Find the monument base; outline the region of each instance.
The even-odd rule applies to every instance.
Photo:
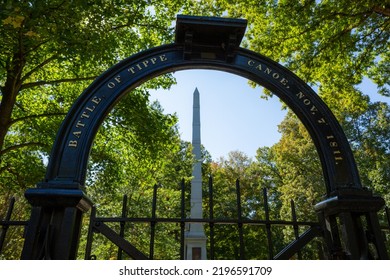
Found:
[[[206,245],[207,239],[204,233],[191,232],[187,232],[185,238],[185,259],[188,260],[207,260],[207,256]]]

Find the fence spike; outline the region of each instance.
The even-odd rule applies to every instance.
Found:
[[[264,209],[265,210],[266,224],[265,223],[267,236],[268,250],[268,256],[270,260],[274,258],[273,245],[272,236],[269,211],[268,199],[268,195],[267,188],[263,188]]]

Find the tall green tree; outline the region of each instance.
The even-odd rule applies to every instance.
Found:
[[[252,159],[240,151],[232,151],[226,156],[211,164],[211,173],[213,178],[214,208],[214,217],[220,219],[237,220],[238,216],[237,195],[237,184],[239,185],[242,216],[243,220],[266,220],[263,190],[262,188],[271,187],[268,191],[269,200],[268,205],[271,210],[270,219],[275,221],[279,215],[278,210],[280,205],[277,195],[272,189],[272,179],[267,168],[270,166]],[[216,259],[239,259],[243,257],[246,259],[268,259],[269,255],[267,234],[265,225],[247,225],[243,226],[243,250],[244,256],[241,255],[240,248],[239,227],[235,224],[219,225],[215,225],[215,238],[214,253]],[[281,227],[272,227],[273,249],[273,253],[281,249],[282,233]],[[206,213],[210,207],[206,202]],[[265,157],[265,152],[261,155]]]
[[[374,116],[386,123],[390,121],[385,111],[386,104],[372,104],[367,94],[389,96],[390,34],[390,5],[386,2],[373,0],[367,1],[335,1],[331,0],[315,1],[258,1],[254,0],[242,1],[218,0],[218,6],[226,9],[228,16],[248,18],[248,26],[245,43],[247,47],[263,54],[284,65],[316,89],[321,97],[331,109],[345,130],[357,156],[364,183],[373,189],[380,188],[375,182],[386,181],[388,170],[385,166],[389,155],[383,147],[388,142],[382,139],[388,137],[387,126],[373,120]],[[311,205],[320,195],[320,168],[314,147],[304,128],[290,112],[279,128],[282,134],[281,140],[272,148],[278,170],[282,170],[283,187],[291,193],[297,192],[293,185],[307,185],[305,192],[311,192],[310,198],[305,194],[305,198]],[[360,86],[364,78],[370,79],[377,87],[377,92],[362,92]],[[375,172],[365,167],[381,165]],[[210,5],[216,1],[209,1]],[[371,137],[371,141],[366,140]]]
[[[358,116],[352,116],[347,118],[344,126],[355,156],[360,173],[363,185],[370,188],[376,193],[384,197],[388,205],[390,204],[390,193],[388,190],[388,183],[390,179],[390,105],[383,102],[369,103],[368,109],[362,114]]]
[[[0,1],[0,42],[2,46],[0,53],[0,165],[1,190],[15,192],[32,186],[43,177],[45,163],[56,132],[70,106],[87,85],[102,72],[120,60],[140,51],[172,40],[172,29],[171,24],[181,4],[177,1],[82,1]],[[149,87],[168,87],[173,81],[168,75],[155,80]],[[144,106],[146,100],[137,95],[139,102],[133,101],[133,112],[126,112],[130,114],[142,113],[136,106]],[[151,118],[159,116],[150,111],[146,111]],[[133,129],[142,129],[140,124]],[[149,141],[144,133],[144,141]]]
[[[344,106],[346,110],[348,105],[358,106],[360,98],[355,86],[362,82],[364,76],[370,78],[379,88],[379,94],[389,95],[389,48],[390,4],[378,0],[362,1],[335,1],[331,0],[317,1],[259,1],[255,0],[241,1],[231,1],[221,0],[217,2],[228,10],[230,16],[247,18],[249,23],[246,35],[248,47],[265,55],[285,65],[306,81],[319,87],[319,93],[329,101],[330,106]]]
[[[39,1],[17,1],[5,0],[0,2],[0,106],[0,217],[4,214],[8,198],[14,194],[22,196],[25,190],[43,179],[48,157],[57,131],[70,106],[86,87],[91,82],[104,71],[122,59],[140,51],[169,42],[173,41],[173,31],[172,22],[183,3],[174,0],[154,1],[123,1],[119,0],[107,1]],[[92,187],[86,191],[98,198],[103,193],[109,194],[111,190],[122,190],[129,185],[123,184],[125,177],[119,170],[120,166],[109,165],[122,160],[129,164],[126,170],[132,179],[128,182],[135,188],[136,184],[146,184],[152,181],[152,172],[142,180],[140,179],[147,169],[158,170],[160,166],[172,164],[171,169],[177,164],[168,161],[185,160],[178,155],[181,146],[175,126],[176,117],[164,115],[157,104],[149,104],[147,91],[151,88],[168,88],[174,81],[170,75],[159,77],[135,90],[116,107],[102,128],[94,144],[90,165],[91,169],[97,168],[89,173],[88,184]],[[15,219],[28,219],[28,215],[22,208]],[[5,253],[17,257],[17,251],[8,246]],[[162,179],[164,171],[174,173],[166,168],[155,176]],[[170,160],[161,155],[169,149]],[[92,191],[93,186],[102,192]],[[113,128],[112,123],[119,127]]]

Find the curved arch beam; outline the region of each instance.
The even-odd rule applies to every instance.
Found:
[[[155,48],[139,53],[124,60],[105,72],[99,77],[84,91],[71,108],[58,133],[54,144],[46,174],[45,182],[40,184],[40,187],[80,189],[85,183],[87,165],[90,151],[96,132],[107,115],[119,100],[133,89],[151,78],[170,72],[189,69],[206,69],[226,71],[251,80],[263,86],[271,91],[287,104],[303,123],[309,132],[317,149],[322,164],[327,194],[342,188],[362,188],[355,162],[348,142],[337,120],[326,105],[310,87],[290,71],[279,64],[261,55],[242,48],[238,48],[233,59],[226,60],[207,55],[194,59],[186,59],[183,45],[175,43]]]

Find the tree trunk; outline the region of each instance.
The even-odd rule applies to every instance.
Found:
[[[23,57],[20,53],[16,53],[10,61],[7,66],[7,73],[5,85],[1,89],[2,95],[2,99],[0,105],[0,151],[4,149],[4,143],[6,135],[11,124],[12,116],[13,109],[16,103],[17,96],[21,87],[22,81],[22,73],[25,63]],[[0,160],[1,163],[1,157]]]

